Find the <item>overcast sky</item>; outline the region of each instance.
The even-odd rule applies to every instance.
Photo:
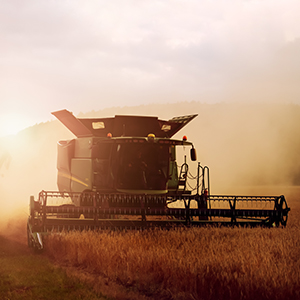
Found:
[[[171,103],[185,101],[199,101],[209,103],[225,101],[286,102],[300,104],[300,0],[293,0],[223,0],[126,0],[95,1],[71,0],[0,0],[0,136],[11,133],[13,128],[19,129],[52,119],[50,112],[66,108],[76,113],[116,106],[130,106],[152,103]]]

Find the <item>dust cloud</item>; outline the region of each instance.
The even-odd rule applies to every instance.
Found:
[[[56,153],[57,141],[60,139],[73,137],[58,121],[52,121],[35,125],[24,130],[15,135],[5,137],[0,139],[0,202],[1,206],[0,217],[0,234],[16,238],[19,236],[26,236],[21,234],[23,229],[26,234],[26,223],[29,212],[29,200],[32,194],[36,199],[40,190],[56,190]]]
[[[175,116],[197,114],[199,116],[174,136],[179,139],[185,134],[197,150],[198,160],[201,164],[209,166],[210,172],[211,194],[242,194],[246,192],[252,194],[284,194],[287,186],[300,186],[300,106],[291,104],[242,104],[228,103],[208,104],[197,102],[183,102],[175,104],[156,104],[131,107],[116,107],[95,112],[82,113],[77,117],[107,117],[119,114],[157,116],[162,119],[169,119]],[[56,162],[57,140],[68,139],[75,137],[58,121],[51,121],[30,127],[13,136],[6,137],[0,139],[0,190],[1,194],[0,229],[1,234],[6,233],[13,236],[14,229],[17,236],[24,229],[29,210],[29,199],[32,194],[36,199],[40,190],[56,190]],[[196,175],[197,162],[189,162],[191,174]],[[182,157],[178,157],[178,162],[183,163]]]
[[[210,169],[212,192],[217,193],[231,192],[235,189],[257,186],[270,186],[274,187],[300,185],[300,128],[299,124],[300,116],[300,106],[292,104],[226,103],[208,104],[197,102],[184,102],[176,104],[144,105],[133,107],[117,107],[80,115],[81,117],[112,116],[116,114],[128,114],[157,116],[162,119],[169,119],[175,116],[198,114],[196,118],[173,137],[181,139],[183,135],[187,135],[189,141],[193,142],[197,150],[198,161],[203,165],[207,165]],[[197,164],[189,161],[191,171],[195,176]],[[183,161],[182,157],[178,157],[179,162]]]

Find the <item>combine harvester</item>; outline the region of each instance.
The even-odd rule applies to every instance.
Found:
[[[43,248],[42,235],[48,232],[65,230],[116,229],[126,230],[159,227],[170,227],[178,225],[190,226],[210,223],[226,225],[253,226],[260,225],[269,227],[286,225],[289,210],[284,196],[234,196],[210,194],[209,169],[198,164],[196,176],[191,177],[185,155],[183,164],[178,166],[176,160],[176,147],[190,148],[190,159],[196,162],[196,152],[192,143],[184,136],[181,141],[171,137],[198,115],[193,115],[173,118],[167,122],[156,117],[130,116],[116,116],[112,118],[82,119],[77,118],[66,109],[51,113],[59,120],[75,135],[75,139],[58,142],[58,156],[57,161],[58,175],[57,182],[59,191],[40,191],[37,201],[30,197],[30,214],[27,227],[29,246],[38,249]],[[190,188],[194,180],[194,188]]]

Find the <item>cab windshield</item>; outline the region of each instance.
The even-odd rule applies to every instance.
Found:
[[[116,145],[115,153],[112,158],[113,172],[117,189],[142,190],[166,190],[168,177],[169,163],[169,147],[155,144],[143,143],[137,143],[135,144],[132,143],[128,144],[120,144]]]

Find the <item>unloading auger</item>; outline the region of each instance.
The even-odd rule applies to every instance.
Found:
[[[143,229],[157,227],[167,228],[180,225],[185,226],[199,226],[205,224],[214,224],[248,226],[286,226],[289,209],[284,196],[235,196],[210,194],[209,168],[198,163],[197,174],[192,177],[185,155],[183,164],[178,167],[176,159],[176,147],[190,147],[190,159],[196,162],[196,152],[192,143],[184,136],[181,141],[171,137],[198,115],[193,115],[173,118],[167,121],[160,120],[156,117],[132,116],[116,116],[112,118],[78,119],[66,109],[52,113],[77,137],[73,140],[58,141],[57,176],[58,191],[41,191],[36,201],[32,195],[30,201],[30,213],[27,226],[28,238],[28,245],[37,249],[43,249],[43,234],[54,231],[73,230],[117,230]],[[190,188],[194,181],[194,188]]]

